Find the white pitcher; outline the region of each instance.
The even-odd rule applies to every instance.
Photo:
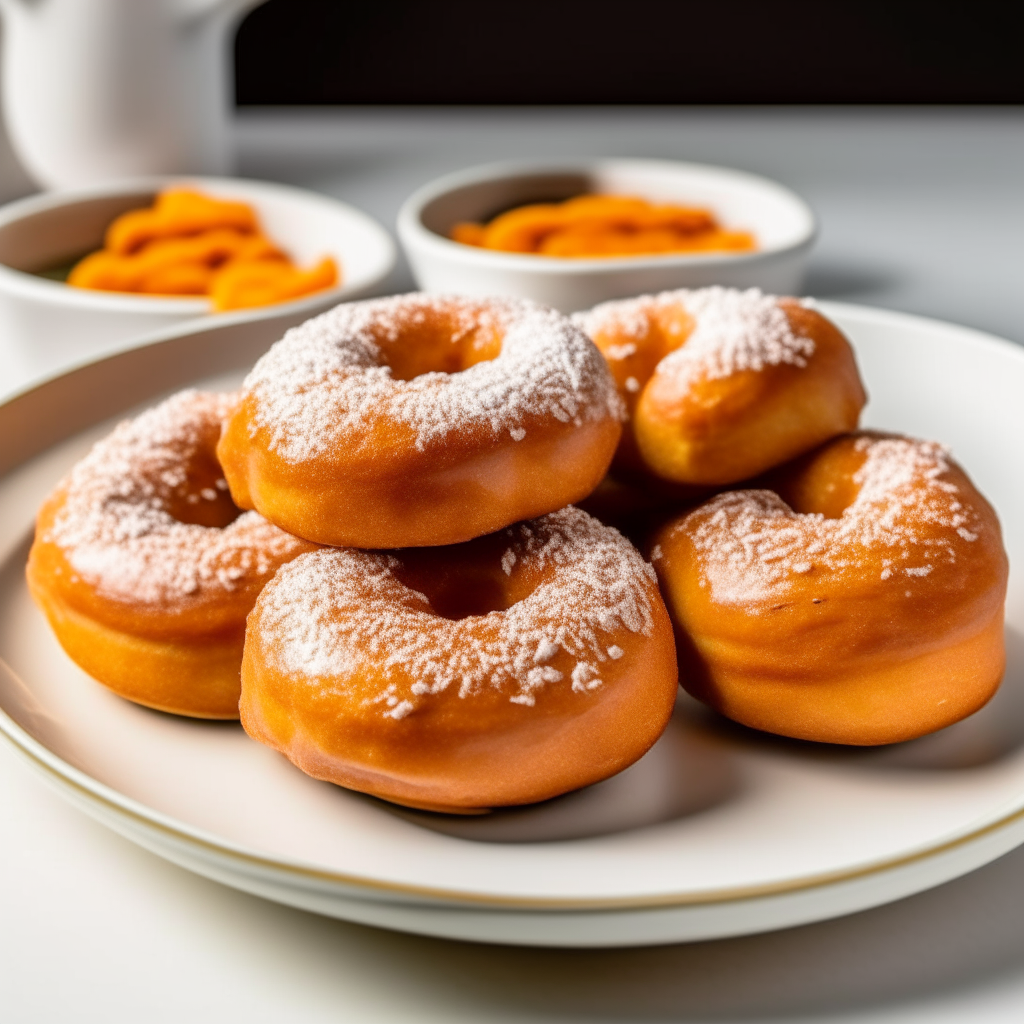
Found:
[[[0,0],[3,23],[2,90],[3,110],[12,144],[27,170],[42,186],[57,187],[84,185],[111,178],[164,173],[226,174],[232,163],[228,123],[233,98],[231,57],[234,30],[242,15],[262,0]]]

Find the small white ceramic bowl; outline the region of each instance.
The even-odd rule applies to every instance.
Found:
[[[398,215],[398,234],[419,286],[427,291],[479,295],[508,295],[535,299],[567,312],[587,308],[603,300],[675,288],[715,285],[759,288],[777,294],[799,293],[809,251],[817,234],[814,214],[799,196],[773,181],[736,170],[673,161],[604,159],[563,162],[510,162],[469,169],[432,181],[407,198]],[[457,221],[486,221],[505,210],[526,203],[556,201],[587,193],[617,194],[710,208],[725,227],[753,231],[760,249],[749,253],[707,253],[605,258],[561,258],[491,251],[458,243],[445,237]]]
[[[255,207],[265,232],[301,266],[308,266],[328,254],[336,258],[342,278],[339,286],[290,302],[245,311],[256,317],[306,309],[311,315],[342,300],[370,293],[390,272],[397,256],[389,233],[365,213],[332,198],[296,188],[250,180],[208,177],[141,178],[79,189],[55,191],[17,201],[0,208],[0,344],[17,346],[40,361],[91,356],[158,329],[212,315],[207,299],[150,296],[80,289],[36,275],[40,271],[62,264],[101,247],[105,229],[116,216],[128,210],[150,205],[157,191],[170,184],[186,184],[212,196],[243,200]]]

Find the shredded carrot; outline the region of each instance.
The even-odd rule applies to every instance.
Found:
[[[222,201],[187,189],[168,189],[158,195],[153,207],[129,212],[119,217],[108,227],[105,237],[105,248],[114,252],[125,254],[134,252],[154,239],[188,236],[219,228],[227,228],[243,233],[257,233],[259,229],[258,219],[250,206],[242,202]]]
[[[210,294],[214,309],[222,311],[265,305],[285,301],[331,287],[337,282],[337,268],[334,260],[328,257],[309,270],[302,270],[280,261],[268,261],[231,264],[218,274],[211,287]]]
[[[261,232],[256,212],[246,203],[220,200],[185,189],[171,189],[159,194],[152,208],[130,211],[115,219],[107,229],[104,248],[81,259],[71,271],[66,282],[71,286],[91,289],[165,295],[207,295],[216,310],[244,308],[285,301],[334,286],[340,278],[336,262],[328,256],[310,270],[298,269],[281,249]]]
[[[454,240],[468,245],[483,246],[486,235],[486,228],[483,224],[468,222],[459,222],[452,229],[450,237]]]
[[[757,248],[754,236],[750,232],[728,230],[722,227],[708,209],[653,203],[636,197],[584,195],[558,203],[525,205],[502,213],[486,224],[462,221],[451,228],[450,237],[455,241],[494,250],[564,257],[604,257],[714,251],[748,251]]]

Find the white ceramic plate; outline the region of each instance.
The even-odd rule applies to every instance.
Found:
[[[971,870],[1024,841],[1024,538],[1024,401],[1024,350],[969,330],[871,309],[822,304],[852,337],[871,397],[866,423],[946,441],[1000,512],[1012,565],[1008,610],[1009,675],[996,700],[973,718],[923,740],[884,749],[838,749],[775,739],[724,723],[687,700],[666,735],[641,762],[614,779],[545,805],[466,820],[406,811],[309,779],[273,752],[249,741],[237,725],[182,720],[124,703],[93,682],[66,659],[25,592],[23,568],[33,512],[60,475],[109,426],[108,417],[191,381],[234,379],[280,333],[284,319],[195,330],[75,371],[0,407],[0,473],[0,625],[0,655],[10,668],[0,674],[0,729],[74,804],[166,858],[238,888],[327,914],[409,931],[486,941],[544,945],[638,945],[747,933],[830,917],[908,895]]]

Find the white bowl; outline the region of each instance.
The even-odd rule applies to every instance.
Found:
[[[0,344],[17,346],[47,365],[55,358],[82,358],[114,349],[130,339],[189,320],[215,315],[204,298],[150,296],[80,289],[38,276],[36,272],[67,262],[101,247],[106,226],[120,213],[149,205],[158,190],[170,184],[186,184],[211,195],[242,200],[254,207],[267,234],[301,265],[308,265],[327,255],[333,256],[342,270],[339,286],[294,301],[245,311],[257,318],[290,310],[308,310],[309,316],[344,299],[365,295],[381,282],[395,265],[395,246],[386,230],[364,213],[335,199],[292,187],[248,180],[210,177],[163,177],[128,180],[86,188],[49,192],[0,207]]]
[[[603,300],[674,288],[713,285],[756,287],[777,294],[799,293],[809,250],[817,234],[814,214],[799,196],[773,181],[735,170],[673,161],[601,159],[566,162],[510,162],[469,169],[435,180],[415,192],[403,205],[398,215],[398,233],[418,284],[426,291],[478,295],[509,295],[534,299],[568,312],[587,308]],[[619,194],[710,208],[726,227],[753,231],[760,247],[756,252],[682,254],[609,258],[560,258],[486,250],[452,241],[445,235],[457,221],[486,221],[504,210],[526,203],[561,200],[585,193]]]

